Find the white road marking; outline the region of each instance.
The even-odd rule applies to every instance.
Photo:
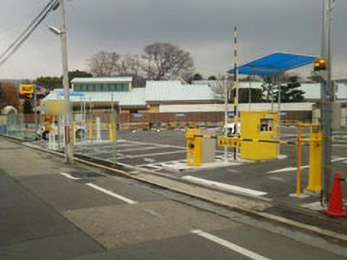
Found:
[[[297,169],[297,167],[289,167],[281,169],[280,169],[267,172],[267,174],[276,173],[285,172],[292,171],[296,171]],[[301,166],[301,169],[308,168],[309,168],[308,164],[307,166]]]
[[[279,177],[269,177],[269,179],[282,182],[286,182],[285,181],[283,178]]]
[[[188,161],[185,159],[181,159],[183,160],[176,160],[168,161],[160,162],[145,164],[141,164],[135,166],[139,167],[146,166],[159,165],[166,164],[170,163],[168,164],[181,163],[185,163]]]
[[[78,180],[81,178],[74,177],[67,173],[63,173],[63,172],[59,174],[73,180]]]
[[[213,235],[200,230],[193,230],[192,233],[196,234],[209,240],[223,246],[232,250],[247,257],[251,259],[260,260],[270,260],[270,259],[253,252],[249,250],[232,243],[226,240],[225,240]]]
[[[169,147],[180,149],[186,150],[186,147],[182,146],[166,145],[155,143],[141,142],[137,141],[127,140],[127,142],[136,144],[145,145],[155,146],[168,148]]]
[[[156,161],[156,160],[151,158],[144,158],[144,161],[151,163],[157,162]]]
[[[198,184],[210,187],[217,188],[218,188],[225,191],[233,192],[245,195],[260,196],[266,195],[268,193],[266,192],[265,192],[249,189],[223,183],[207,180],[191,176],[183,176],[182,179]]]
[[[125,152],[137,151],[142,150],[151,150],[158,149],[171,148],[173,148],[169,146],[167,147],[160,147],[156,146],[142,147],[138,147],[137,145],[137,148],[135,148],[120,150],[124,153]]]
[[[228,172],[236,173],[241,171],[234,169],[233,169],[227,169]]]
[[[124,158],[132,159],[146,157],[153,156],[157,156],[171,154],[180,153],[184,153],[187,151],[183,150],[178,150],[180,151],[163,152],[158,153],[154,153],[138,155],[125,155]]]
[[[292,171],[295,171],[299,168],[295,167],[288,167],[286,168],[280,169],[267,172],[267,174],[276,173]],[[347,159],[347,157],[336,157],[331,160],[331,162],[335,162],[342,161]],[[304,165],[306,166],[301,166],[301,169],[309,168],[309,165]]]
[[[347,159],[347,157],[338,157],[331,160],[331,162],[333,162],[342,161]]]
[[[105,189],[91,183],[87,183],[86,185],[93,188],[106,194],[116,198],[125,202],[129,204],[137,204],[137,202],[130,199],[124,197],[111,191]]]

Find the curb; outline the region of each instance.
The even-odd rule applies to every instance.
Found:
[[[198,199],[240,212],[266,220],[280,223],[285,225],[291,227],[314,233],[332,240],[338,240],[344,243],[347,243],[347,235],[342,234],[306,224],[264,212],[264,210],[268,207],[269,203],[253,203],[259,206],[252,206],[248,208],[237,204],[227,203],[217,199],[192,192],[188,192],[178,187],[183,184],[193,186],[195,186],[171,180],[169,181],[174,182],[180,184],[176,187],[163,183],[159,183],[148,178],[147,179],[138,175],[133,175],[121,170],[89,161],[76,157],[75,156],[74,161],[90,166],[103,169],[114,173],[119,176],[129,178],[152,185]],[[16,139],[1,135],[10,141],[13,141],[26,147],[47,153],[64,157],[64,154],[58,152],[45,149],[29,143],[25,143],[21,140]],[[239,200],[247,201],[251,202],[251,200],[241,199],[235,196],[233,196]],[[156,177],[157,179],[164,177]],[[227,196],[232,197],[232,194]],[[205,188],[199,188],[206,190]]]

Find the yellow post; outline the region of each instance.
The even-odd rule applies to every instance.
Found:
[[[306,189],[307,191],[316,192],[320,192],[321,190],[321,173],[322,145],[322,134],[321,127],[317,125],[311,127],[310,136],[310,141],[309,174],[309,178],[308,185]]]
[[[202,131],[199,129],[187,129],[186,133],[187,145],[187,165],[192,166],[201,166],[202,158]]]
[[[298,124],[298,151],[297,168],[297,180],[296,195],[299,196],[300,196],[301,192],[301,134],[302,130],[301,128],[301,124]]]
[[[109,123],[109,136],[110,142],[113,142],[114,138],[113,129],[113,124],[111,123]]]
[[[90,120],[89,123],[89,139],[93,139],[93,120]]]
[[[76,144],[76,131],[77,133],[76,128],[76,123],[74,122],[72,123],[73,131],[73,143]]]

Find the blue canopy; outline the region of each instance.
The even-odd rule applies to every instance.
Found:
[[[300,55],[296,54],[278,53],[274,53],[259,59],[253,61],[241,66],[237,68],[239,74],[254,75],[274,75],[283,73],[288,70],[294,69],[308,64],[313,63],[316,57]],[[232,69],[227,72],[234,74],[235,69]]]

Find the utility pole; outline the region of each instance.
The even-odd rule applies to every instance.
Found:
[[[68,68],[67,47],[66,27],[65,14],[65,0],[59,0],[60,10],[60,35],[61,39],[62,61],[63,77],[64,97],[65,119],[65,160],[67,164],[72,163],[73,157],[73,143],[71,142],[72,132],[72,114],[70,101],[69,96],[70,95],[69,90]]]
[[[323,144],[322,163],[323,163],[322,167],[324,183],[323,182],[324,197],[326,201],[329,201],[329,194],[332,172],[331,165],[332,143],[332,131],[331,127],[332,107],[332,103],[334,98],[331,80],[331,71],[332,67],[331,58],[331,28],[332,12],[335,5],[335,0],[323,0],[323,11],[322,46],[322,57],[326,59],[327,63],[327,78],[321,84],[321,116],[322,134],[323,138],[322,142]]]

